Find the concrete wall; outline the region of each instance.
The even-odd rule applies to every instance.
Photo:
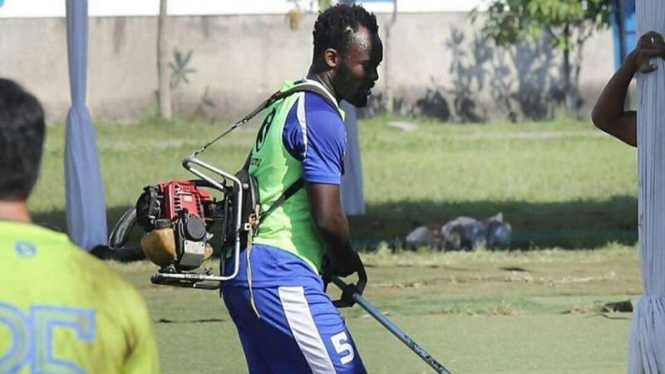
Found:
[[[381,67],[376,98],[372,102],[374,110],[380,109],[380,98],[388,77],[398,103],[397,109],[406,114],[433,111],[440,114],[443,110],[436,107],[448,106],[451,119],[458,120],[474,115],[486,118],[503,118],[511,107],[520,118],[530,111],[529,106],[540,107],[550,105],[559,70],[560,55],[542,42],[540,47],[524,47],[509,53],[478,40],[478,25],[472,26],[464,13],[418,14],[400,14],[391,34],[391,40],[385,40],[385,33],[390,17],[387,13],[379,15],[380,28],[388,48],[385,62]],[[191,52],[191,57],[184,68],[189,70],[174,89],[175,111],[182,116],[198,115],[221,120],[236,119],[278,88],[283,80],[300,78],[306,73],[311,57],[311,30],[316,16],[308,14],[303,17],[297,30],[291,30],[285,15],[223,16],[180,16],[170,18],[173,47],[184,56]],[[157,81],[156,56],[156,17],[103,17],[90,19],[88,104],[96,119],[131,120],[143,117],[155,110]],[[63,121],[69,106],[69,93],[65,20],[61,18],[0,19],[0,75],[16,79],[40,97],[47,109],[51,122]],[[587,112],[603,86],[613,73],[613,40],[608,30],[596,34],[585,47],[580,89],[585,105],[582,112]]]

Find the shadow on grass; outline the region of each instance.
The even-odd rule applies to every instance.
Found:
[[[452,203],[419,201],[415,202],[405,201],[377,204],[368,204],[366,216],[349,217],[349,223],[353,240],[358,248],[369,250],[376,249],[381,242],[385,242],[392,248],[400,248],[407,234],[417,226],[433,223],[444,223],[459,216],[467,216],[482,219],[503,211],[504,219],[512,225],[513,233],[510,249],[528,249],[557,247],[567,249],[594,249],[613,243],[633,245],[637,242],[637,199],[632,196],[618,196],[606,201],[588,201],[584,200],[569,202],[535,203],[519,201],[480,201],[460,203]],[[37,223],[64,231],[66,219],[64,210],[32,214]],[[107,208],[109,232],[129,206]],[[141,236],[140,228],[135,228],[131,240],[137,242]]]
[[[123,262],[135,261],[144,259],[145,257],[140,247],[139,241],[142,233],[139,227],[135,227],[132,232],[126,248],[116,251],[112,251],[105,247],[96,247],[89,252],[102,259],[111,259]],[[66,212],[62,210],[56,210],[54,211],[33,213],[32,216],[34,222],[39,225],[64,233],[66,232]],[[116,223],[121,217],[130,207],[126,206],[124,207],[115,207],[107,208],[107,212],[108,232],[110,233]]]
[[[38,224],[61,232],[66,232],[66,212],[63,210],[57,210],[53,211],[32,213],[33,221]],[[115,224],[120,218],[131,206],[123,206],[121,207],[107,207],[107,213],[108,231],[110,232]],[[134,230],[138,233],[132,233],[138,238],[140,238],[138,230]]]
[[[404,201],[376,204],[368,204],[366,216],[349,217],[351,235],[361,248],[370,249],[376,248],[383,240],[392,248],[399,247],[404,243],[405,236],[418,226],[434,223],[442,224],[459,216],[467,216],[483,220],[502,211],[505,221],[512,225],[513,232],[510,249],[526,249],[559,247],[566,249],[590,249],[602,247],[612,243],[631,245],[637,244],[637,199],[633,196],[617,196],[609,200],[601,201],[590,201],[584,200],[568,202],[535,203],[520,201],[477,201],[458,203],[418,201]]]
[[[140,246],[139,242],[143,233],[142,229],[136,224],[131,232],[125,248],[117,251],[112,251],[105,247],[94,248],[91,253],[96,256],[103,259],[111,259],[123,262],[141,260],[145,258]],[[33,221],[37,224],[58,231],[66,233],[66,211],[56,210],[58,211],[41,212],[32,214]],[[110,233],[118,221],[127,210],[131,208],[130,206],[122,206],[118,207],[107,207],[108,233]],[[219,248],[221,248],[221,235],[215,235],[212,240],[215,255],[219,255]],[[213,234],[215,234],[215,227],[213,227]]]

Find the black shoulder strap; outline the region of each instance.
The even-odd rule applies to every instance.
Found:
[[[261,213],[259,219],[259,224],[270,214],[275,210],[282,204],[296,193],[303,187],[305,183],[303,179],[299,177],[299,179],[286,189],[280,197],[271,205],[269,209]]]
[[[293,94],[299,92],[309,92],[314,93],[320,96],[327,102],[335,108],[339,105],[331,99],[330,94],[317,84],[309,83],[302,83],[284,91],[279,91],[272,95],[268,102],[271,102],[266,107],[278,100],[280,100]]]
[[[330,94],[317,84],[309,83],[302,83],[284,91],[278,91],[273,94],[266,100],[262,103],[254,110],[240,121],[239,123],[245,123],[277,101],[281,100],[295,93],[302,92],[312,92],[322,97],[327,102],[334,107],[337,108],[338,104],[331,99]]]
[[[304,82],[284,91],[278,91],[271,95],[268,99],[263,102],[251,112],[214,139],[195,151],[192,155],[193,157],[198,155],[203,152],[209,147],[234,130],[250,121],[254,117],[273,104],[277,101],[285,98],[297,92],[312,92],[317,94],[323,98],[327,102],[334,107],[338,108],[337,103],[331,99],[330,94],[324,90],[321,86],[313,83],[308,83],[305,81],[299,81]]]
[[[282,194],[266,211],[261,213],[259,217],[259,226],[263,219],[265,218],[287,200],[300,190],[304,185],[304,179],[300,178],[286,189]],[[251,150],[248,156],[242,169],[244,169],[249,175],[249,167],[251,159],[252,154]]]

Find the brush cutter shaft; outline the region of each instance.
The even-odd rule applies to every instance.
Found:
[[[422,359],[439,374],[451,374],[448,370],[407,335],[396,325],[369,303],[363,296],[358,293],[353,293],[351,296],[357,304],[361,306],[365,311],[373,317]],[[351,286],[347,284],[338,278],[333,276],[331,280],[338,287],[343,290],[344,290]]]

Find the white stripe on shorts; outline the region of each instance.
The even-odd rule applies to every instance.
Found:
[[[292,333],[305,358],[314,374],[336,374],[334,366],[315,324],[305,296],[303,287],[279,287],[278,291],[287,320]]]

